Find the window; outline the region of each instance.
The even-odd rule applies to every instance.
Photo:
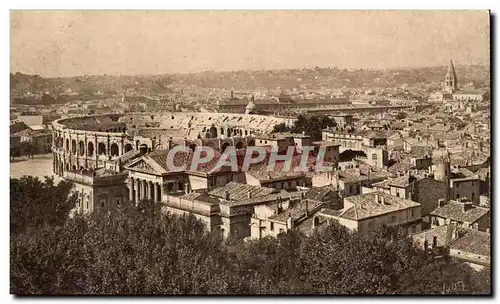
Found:
[[[274,231],[274,224],[272,221],[270,224],[270,230],[273,231]]]
[[[411,217],[414,217],[415,215],[415,211],[413,208],[411,211]]]
[[[391,221],[391,223],[395,223],[396,221],[396,216],[394,215],[392,216],[391,217],[390,223]]]

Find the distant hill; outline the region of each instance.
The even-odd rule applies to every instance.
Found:
[[[353,70],[330,68],[242,71],[226,72],[205,72],[184,74],[125,76],[97,75],[66,78],[44,78],[37,75],[27,75],[20,73],[10,74],[11,88],[11,96],[18,96],[30,92],[34,93],[49,92],[53,97],[68,92],[77,92],[81,95],[93,95],[97,92],[106,95],[112,95],[121,94],[124,88],[132,88],[137,94],[163,94],[171,92],[171,86],[196,86],[200,88],[216,88],[241,90],[264,89],[275,89],[279,87],[283,89],[306,88],[311,90],[323,88],[329,88],[333,89],[345,87],[357,88],[362,87],[393,87],[405,84],[411,86],[421,84],[428,84],[441,82],[446,72],[447,66],[436,67],[374,70]],[[489,67],[483,66],[456,66],[456,70],[461,86],[472,82],[475,87],[488,87],[490,82],[490,74]]]

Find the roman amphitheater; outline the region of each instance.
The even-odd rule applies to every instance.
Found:
[[[248,114],[202,113],[175,112],[167,114],[114,114],[95,116],[76,117],[60,119],[53,123],[53,166],[55,174],[63,176],[65,172],[101,168],[106,168],[110,164],[125,158],[127,153],[132,154],[137,150],[146,153],[156,150],[167,150],[177,145],[183,145],[193,149],[197,146],[209,146],[222,152],[229,146],[233,146],[239,149],[256,144],[253,136],[270,132],[275,124],[281,123],[292,124],[294,119]]]

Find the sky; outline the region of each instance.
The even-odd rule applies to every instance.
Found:
[[[447,65],[451,57],[455,64],[476,64],[489,65],[489,15],[487,11],[11,11],[11,73],[19,72],[47,77],[62,77],[88,75],[120,75],[186,73],[212,70],[217,71],[326,67],[353,68],[381,68],[435,66]]]

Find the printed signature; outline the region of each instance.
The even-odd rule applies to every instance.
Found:
[[[450,284],[445,282],[443,282],[443,289],[441,293],[443,294],[443,295],[456,293],[461,291],[464,292],[465,292],[465,284],[462,282],[464,281],[458,281]]]

